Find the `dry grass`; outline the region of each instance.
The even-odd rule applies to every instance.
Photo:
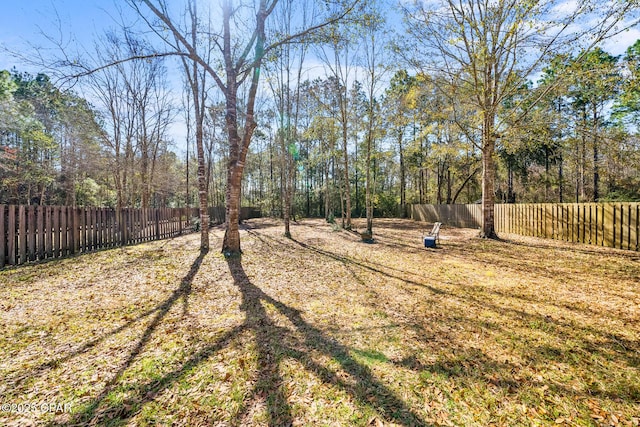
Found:
[[[292,228],[293,240],[285,239],[278,221],[252,220],[242,233],[244,257],[227,260],[216,252],[198,253],[198,234],[0,272],[0,399],[2,404],[70,403],[71,412],[45,412],[22,405],[22,412],[0,412],[0,425],[186,425],[190,426],[289,425],[457,425],[461,426],[638,425],[640,414],[640,254],[512,236],[496,241],[477,239],[473,230],[445,229],[438,249],[420,248],[422,224],[397,220],[376,220],[373,244],[363,243],[355,233],[337,231],[321,220],[306,220]],[[212,233],[212,248],[221,247],[222,229]]]

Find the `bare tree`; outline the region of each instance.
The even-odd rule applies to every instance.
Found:
[[[103,135],[103,143],[112,150],[112,168],[116,190],[116,205],[119,210],[127,204],[128,180],[128,165],[132,163],[133,149],[133,113],[128,107],[126,87],[124,80],[126,76],[118,66],[105,68],[90,74],[89,85],[98,100],[102,101],[101,107],[107,130]],[[120,44],[116,36],[112,34],[107,34],[103,43],[95,45],[99,61],[110,62],[123,55],[116,50]]]
[[[350,114],[349,116],[350,99],[347,92],[349,83],[353,74],[355,59],[354,50],[357,51],[351,40],[351,34],[347,34],[349,28],[337,26],[333,26],[327,34],[328,42],[320,47],[318,52],[328,70],[331,75],[335,93],[337,112],[337,119],[340,124],[341,130],[343,178],[343,192],[341,196],[342,228],[351,229],[351,195],[349,165],[348,142]]]
[[[283,177],[282,188],[284,231],[286,237],[291,237],[290,225],[293,200],[295,190],[294,177],[296,170],[295,165],[298,158],[298,147],[299,137],[298,124],[301,84],[303,65],[308,45],[304,42],[295,45],[286,44],[279,47],[275,53],[274,57],[267,65],[267,70],[272,77],[269,81],[269,85],[274,96],[278,115],[278,137],[280,144]],[[276,14],[275,31],[290,35],[294,19],[307,23],[307,16],[314,14],[308,7],[292,0],[284,0]]]
[[[363,31],[364,65],[366,72],[365,82],[367,94],[366,109],[367,120],[366,139],[366,162],[365,169],[366,173],[365,204],[367,222],[366,237],[371,238],[373,234],[373,207],[372,192],[374,188],[374,180],[372,176],[372,156],[375,149],[375,139],[380,130],[378,121],[376,117],[379,113],[377,109],[378,102],[376,97],[380,88],[381,80],[385,72],[382,62],[382,56],[381,41],[384,37],[384,22],[380,13],[366,15]]]
[[[117,62],[111,67],[101,68],[90,74],[89,86],[101,108],[108,130],[103,135],[103,143],[112,150],[113,157],[113,172],[117,195],[117,207],[121,207],[134,204],[138,196],[142,207],[148,207],[154,188],[154,179],[157,158],[166,148],[166,131],[171,119],[172,107],[166,95],[166,82],[162,60],[157,58],[140,59],[149,53],[149,48],[126,31],[122,39],[112,33],[107,34],[103,42],[96,46],[96,54],[99,61],[107,63],[116,61],[120,57],[127,56],[136,58],[126,62]],[[139,182],[134,182],[136,175]]]
[[[204,132],[204,120],[207,113],[206,105],[207,97],[207,83],[206,78],[207,74],[198,62],[185,56],[181,56],[184,73],[191,95],[194,117],[197,160],[197,171],[200,229],[201,238],[200,249],[203,253],[209,250],[209,225],[208,200],[208,177],[205,171]],[[187,7],[190,29],[188,33],[192,46],[198,46],[198,27],[199,23],[196,2],[189,2]],[[208,61],[211,48],[210,44],[204,48],[203,58]],[[180,41],[176,38],[176,45]]]

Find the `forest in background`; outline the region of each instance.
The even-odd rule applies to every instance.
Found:
[[[477,112],[464,98],[464,79],[452,87],[450,74],[419,70],[402,49],[404,38],[414,37],[409,27],[392,35],[380,12],[361,23],[336,27],[331,37],[283,47],[265,58],[256,111],[257,126],[246,159],[242,188],[242,204],[259,207],[267,215],[281,216],[288,210],[286,193],[291,193],[293,216],[342,217],[347,209],[352,216],[365,217],[366,183],[371,183],[371,200],[376,216],[400,216],[408,203],[475,203],[482,197],[481,135],[471,125]],[[0,72],[0,204],[35,204],[94,206],[171,207],[198,206],[193,100],[186,84],[181,94],[168,84],[167,74],[172,58],[130,60],[84,78],[81,90],[65,89],[45,74],[32,75],[16,70]],[[640,115],[640,40],[616,57],[597,47],[569,55],[560,52],[544,63],[541,72],[500,103],[497,114],[504,123],[494,156],[496,162],[495,201],[506,202],[640,201],[640,145],[637,132]],[[228,157],[224,102],[214,90],[207,90],[202,120],[208,205],[224,205]],[[135,34],[124,32],[107,34],[101,42],[104,62],[120,57],[153,52],[153,47]],[[187,129],[187,153],[177,147],[185,143],[171,140],[168,131],[171,122],[184,119]],[[311,79],[302,79],[305,57],[322,61],[327,75]],[[540,93],[532,103],[530,93]]]

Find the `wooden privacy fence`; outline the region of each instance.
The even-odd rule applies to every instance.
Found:
[[[74,254],[174,237],[190,229],[190,218],[198,214],[197,209],[179,208],[126,208],[119,210],[108,208],[55,206],[0,205],[0,269],[6,265],[16,265],[31,261],[62,257]]]
[[[435,205],[422,204],[420,205],[415,204],[410,206],[410,218],[421,221],[430,222],[440,222],[446,225],[465,228],[476,228],[480,227],[482,219],[481,206],[476,204]]]
[[[112,208],[47,206],[0,205],[0,269],[7,265],[17,265],[32,261],[63,257],[74,254],[174,237],[192,231],[191,219],[199,215],[198,208],[125,208],[118,210]],[[219,223],[224,222],[225,210],[220,207],[209,207],[210,222]],[[240,214],[241,219],[260,217],[259,208],[242,207]]]
[[[495,229],[497,233],[510,233],[604,246],[637,251],[640,250],[640,203],[573,203],[569,204],[495,204]],[[469,205],[411,205],[411,219],[431,222],[439,221],[450,226],[480,228],[482,221],[481,204]]]

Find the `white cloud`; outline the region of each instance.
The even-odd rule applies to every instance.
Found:
[[[603,49],[613,55],[620,55],[624,54],[628,47],[632,45],[638,40],[640,39],[640,29],[636,28],[633,28],[626,30],[602,43],[602,49]]]
[[[562,1],[557,4],[551,9],[551,13],[560,16],[568,16],[575,12],[579,6],[577,0],[565,0],[567,1]]]

